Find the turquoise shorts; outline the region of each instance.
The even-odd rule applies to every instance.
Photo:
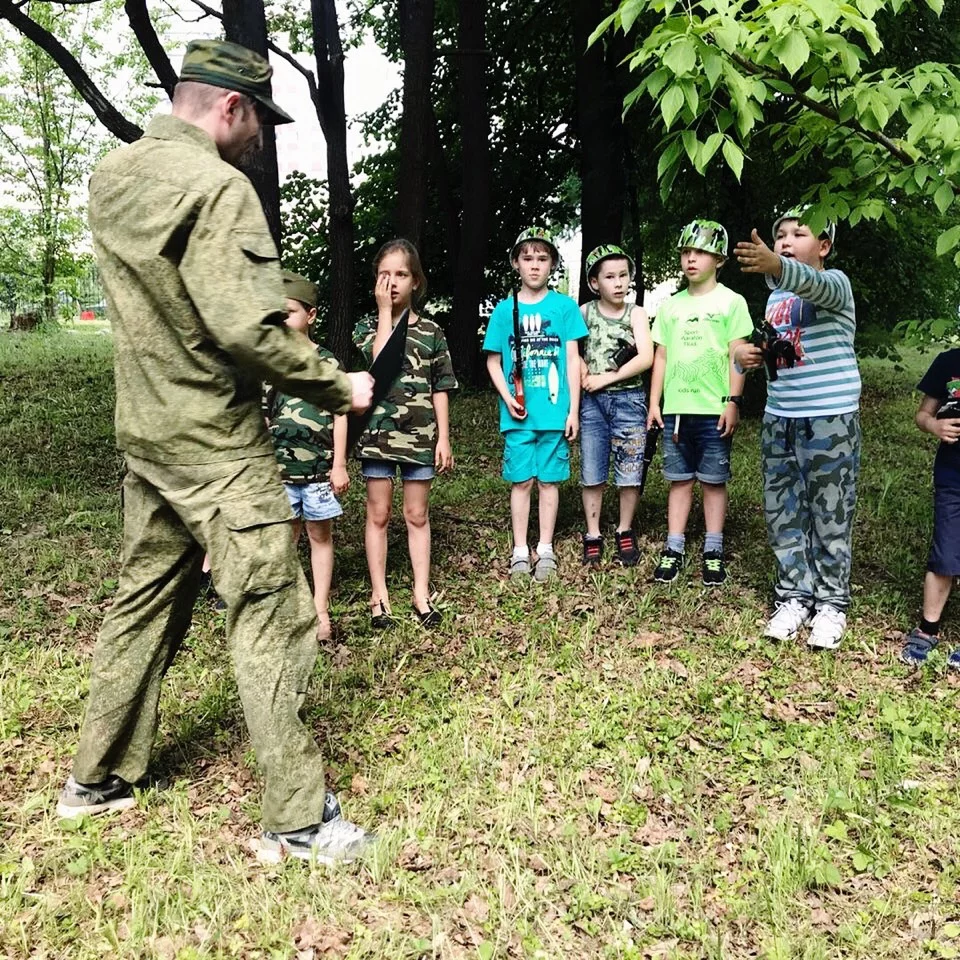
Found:
[[[570,454],[569,445],[562,431],[536,431],[515,429],[504,432],[505,447],[502,477],[510,483],[522,483],[534,478],[543,483],[559,483],[570,478]]]

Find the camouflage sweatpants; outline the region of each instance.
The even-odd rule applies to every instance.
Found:
[[[315,608],[290,533],[291,511],[272,456],[205,465],[168,465],[128,456],[124,485],[124,540],[118,592],[103,624],[93,659],[88,703],[72,774],[81,783],[94,783],[113,773],[133,783],[145,775],[156,733],[161,681],[188,630],[198,589],[204,551],[209,552],[216,589],[227,603],[227,637],[246,723],[266,783],[261,816],[267,830],[289,831],[321,821],[325,790],[321,751],[298,716],[317,655]]]
[[[775,593],[777,600],[798,599],[811,606],[826,603],[845,611],[849,605],[853,522],[861,438],[858,412],[839,415],[807,418],[783,418],[764,414],[761,434],[764,481],[764,507],[769,540],[777,561],[778,575]]]

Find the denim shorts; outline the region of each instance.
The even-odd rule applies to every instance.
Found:
[[[534,478],[543,483],[559,483],[568,479],[570,475],[570,456],[569,445],[562,431],[513,429],[504,432],[505,449],[502,475],[503,479],[511,483],[522,483]]]
[[[614,455],[614,482],[617,487],[639,486],[646,433],[647,404],[643,390],[638,388],[613,392],[583,393],[581,400],[580,421],[580,466],[581,486],[593,486],[604,484],[608,479],[610,455]]]
[[[433,466],[413,463],[400,463],[376,459],[361,459],[361,475],[366,479],[395,479],[398,470],[403,481],[423,481],[432,480],[436,474]]]
[[[960,489],[954,486],[934,485],[934,521],[933,536],[927,566],[927,570],[941,576],[960,577]]]
[[[341,516],[344,511],[327,481],[302,484],[283,483],[295,518],[311,521],[319,521],[332,519]]]
[[[732,476],[730,462],[732,438],[722,438],[717,427],[719,415],[689,415],[681,414],[678,443],[673,441],[675,415],[664,416],[664,431],[662,440],[663,460],[663,476],[670,482],[688,481],[695,478],[707,484],[725,484]]]

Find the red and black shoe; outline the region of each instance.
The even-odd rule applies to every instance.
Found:
[[[632,529],[628,529],[624,531],[616,531],[615,535],[617,554],[617,558],[624,567],[633,567],[639,562],[640,554],[637,545],[636,537]]]
[[[588,566],[597,566],[601,563],[603,548],[603,541],[601,536],[594,537],[585,535],[583,537],[583,565]]]

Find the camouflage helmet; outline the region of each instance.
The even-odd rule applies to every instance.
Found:
[[[779,216],[774,222],[772,230],[773,239],[775,240],[780,224],[786,220],[794,220],[801,221],[811,208],[811,204],[803,204],[791,208]],[[834,221],[827,220],[825,226],[819,237],[826,237],[831,242],[831,250],[835,240],[836,225]]]
[[[511,249],[509,256],[511,263],[516,259],[519,250],[523,244],[530,242],[541,242],[550,248],[555,268],[560,262],[560,255],[552,233],[544,227],[531,226],[525,229],[520,233]]]
[[[595,271],[604,260],[612,258],[627,259],[631,280],[635,274],[635,264],[633,260],[621,247],[611,244],[605,244],[595,247],[587,256],[585,262],[585,269],[588,278],[592,277]]]
[[[683,229],[677,244],[677,249],[690,248],[716,255],[726,259],[728,248],[728,235],[726,230],[719,222],[703,219],[696,219],[687,224]]]

